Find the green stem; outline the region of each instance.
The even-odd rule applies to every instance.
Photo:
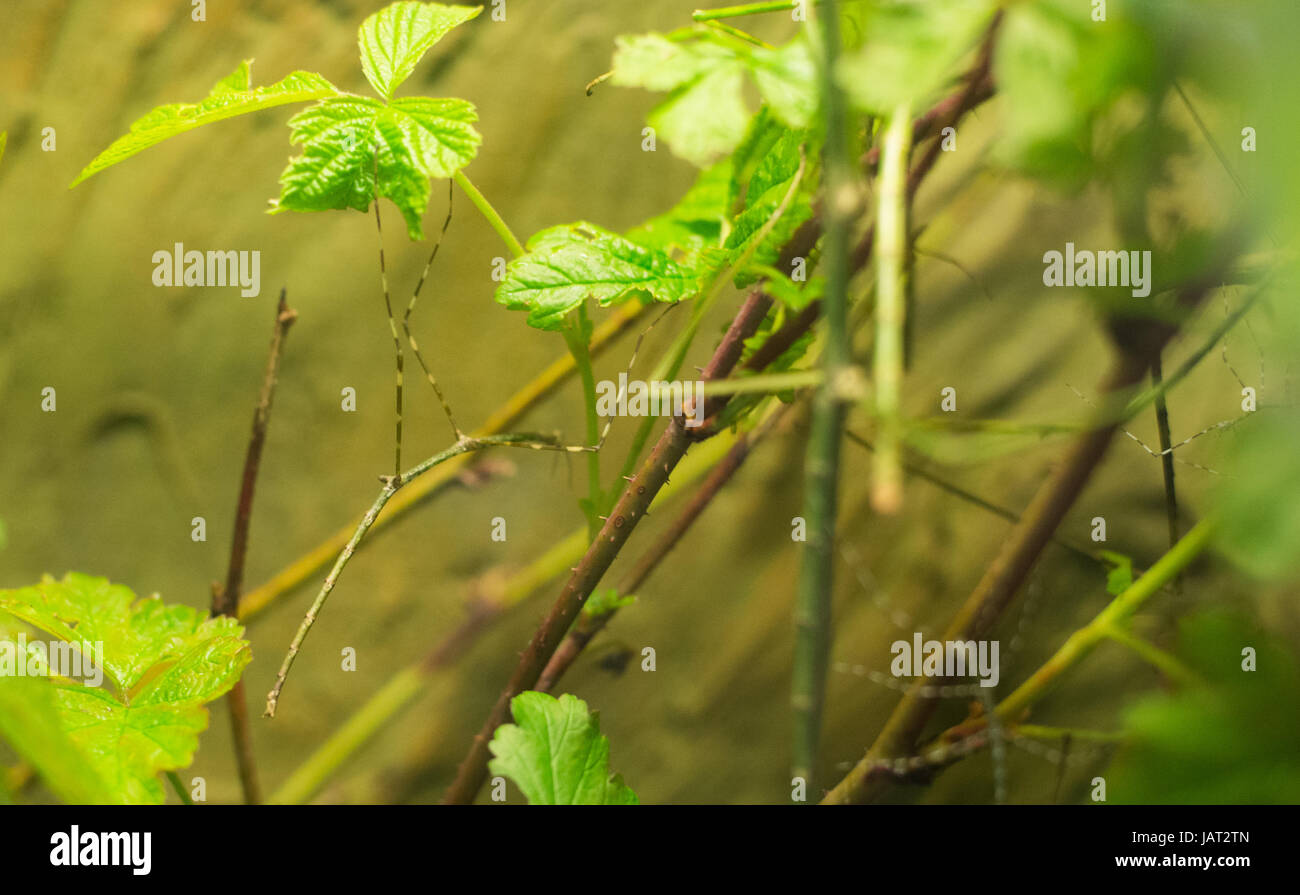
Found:
[[[484,217],[505,243],[515,257],[522,256],[525,252],[524,247],[513,233],[500,215],[484,196],[469,180],[461,169],[454,173],[453,178]]]
[[[1170,678],[1184,685],[1191,685],[1200,681],[1199,676],[1174,656],[1139,637],[1126,628],[1116,627],[1103,631],[1104,635],[1117,643],[1126,647]]]
[[[1121,630],[1147,599],[1171,581],[1207,547],[1214,532],[1214,521],[1208,518],[1201,521],[1143,575],[1120,594],[1086,626],[1072,634],[1053,656],[1011,694],[999,704],[997,712],[1005,721],[1012,722],[1058,682],[1063,672],[1076,664],[1104,639]]]
[[[590,325],[584,305],[580,305],[576,322],[563,328],[562,333],[573,359],[583,387],[587,438],[587,445],[596,445],[600,437],[600,419],[596,406],[596,386],[589,348]],[[603,508],[599,451],[588,451],[587,455],[588,475],[588,500],[584,508],[590,539],[594,538],[600,527],[599,517]]]
[[[881,154],[881,181],[877,214],[877,290],[874,365],[874,390],[878,432],[872,472],[872,506],[879,512],[892,515],[902,503],[902,479],[900,445],[902,425],[899,413],[899,395],[902,377],[906,290],[907,216],[907,170],[912,130],[910,108],[905,102],[895,109],[888,123]]]
[[[826,273],[826,290],[822,303],[826,326],[826,341],[821,363],[825,378],[815,396],[804,473],[805,486],[804,507],[808,538],[800,570],[799,589],[795,612],[795,645],[791,701],[793,716],[793,774],[814,791],[831,633],[831,594],[840,446],[846,405],[832,386],[852,361],[847,323],[850,235],[854,205],[854,184],[844,98],[833,75],[840,46],[838,4],[830,0],[820,17],[824,50],[820,73],[826,129],[823,178],[825,222],[822,262]]]
[[[193,805],[193,802],[185,788],[177,773],[173,771],[166,771],[166,777],[183,804],[188,805]]]
[[[799,0],[765,0],[765,2],[757,2],[726,7],[704,10],[697,10],[692,13],[693,20],[697,22],[706,22],[721,19],[792,10],[798,5]],[[824,0],[814,0],[819,6]]]

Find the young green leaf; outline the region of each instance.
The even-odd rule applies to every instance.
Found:
[[[1300,681],[1295,652],[1266,632],[1223,612],[1190,615],[1180,626],[1178,657],[1204,680],[1173,693],[1151,693],[1124,711],[1126,743],[1108,773],[1108,786],[1114,800],[1129,804],[1294,804],[1300,800],[1300,714],[1293,709],[1300,701]],[[1249,666],[1243,650],[1251,648]]]
[[[654,300],[672,303],[694,296],[700,289],[700,271],[671,259],[664,251],[649,248],[590,223],[580,222],[548,228],[534,235],[527,244],[527,252],[507,265],[506,276],[495,292],[495,299],[508,308],[528,311],[527,323],[542,330],[559,330],[564,324],[565,316],[591,297],[605,307],[620,302],[635,292],[648,293]]]
[[[411,240],[423,239],[421,220],[428,202],[432,179],[448,178],[472,160],[482,139],[473,126],[478,116],[471,102],[458,99],[400,98],[386,103],[367,97],[350,96],[329,99],[307,109],[290,119],[291,142],[303,144],[302,154],[292,160],[280,177],[282,191],[271,212],[283,210],[312,211],[350,208],[366,212],[374,196],[377,152],[378,194],[393,201],[403,215]]]
[[[364,19],[358,33],[358,41],[363,71],[368,81],[383,98],[388,99],[402,82],[408,77],[425,53],[453,28],[476,17],[482,10],[481,6],[467,6],[417,2],[396,2]]]
[[[1130,557],[1113,551],[1101,551],[1100,555],[1108,566],[1106,590],[1111,596],[1117,596],[1127,590],[1133,581],[1132,561]]]
[[[57,676],[37,679],[47,689],[62,731],[86,762],[85,776],[102,781],[116,801],[128,803],[161,803],[165,795],[157,773],[188,766],[198,745],[198,734],[207,727],[208,715],[203,705],[230,690],[251,658],[239,624],[231,618],[209,618],[190,607],[164,604],[156,598],[138,600],[128,588],[91,576],[71,572],[59,582],[47,576],[38,585],[0,592],[0,610],[68,644],[91,644],[94,657],[112,690]],[[39,713],[39,703],[28,700],[28,708]],[[0,657],[13,654],[13,647],[0,651]],[[21,749],[31,741],[13,741]]]
[[[295,71],[274,84],[256,88],[250,88],[250,60],[246,60],[230,75],[217,82],[207,97],[198,103],[179,103],[159,106],[132,124],[128,133],[115,141],[88,164],[71,184],[71,188],[97,173],[173,136],[207,124],[279,105],[316,100],[336,95],[340,92],[318,73]]]
[[[532,804],[568,804],[625,805],[638,804],[637,796],[609,767],[609,741],[599,731],[599,721],[583,701],[569,694],[556,698],[540,692],[526,691],[511,700],[511,712],[515,723],[499,726],[489,746],[495,758],[490,761],[490,772],[510,777]]]
[[[621,595],[616,588],[606,588],[597,591],[591,595],[583,608],[583,614],[589,617],[595,618],[612,613],[620,609],[635,603],[637,598],[633,595]]]

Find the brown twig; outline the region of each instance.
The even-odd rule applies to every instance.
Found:
[[[619,593],[625,595],[635,594],[730,480],[749,456],[757,442],[770,432],[788,410],[782,407],[752,430],[740,436],[724,458],[713,469],[686,505],[649,549],[645,551],[619,585]],[[550,659],[534,687],[538,691],[549,692],[587,646],[609,623],[618,612],[616,608],[600,615],[583,615]]]
[[[444,804],[467,804],[472,802],[487,775],[488,745],[497,727],[509,717],[511,699],[534,686],[586,601],[650,505],[692,443],[683,417],[673,417],[638,472],[634,475],[550,611],[523,652],[515,670],[471,746],[443,800]],[[750,293],[701,376],[706,381],[725,378],[736,365],[745,339],[752,337],[771,306],[771,299],[757,288]],[[705,415],[710,416],[722,409],[730,396],[716,396],[706,400]]]
[[[244,573],[255,488],[281,360],[288,331],[298,314],[286,304],[286,289],[281,289],[263,383],[255,411],[243,469],[225,586],[214,584],[211,605],[211,616],[237,617]],[[259,804],[261,797],[251,740],[243,681],[239,680],[227,695],[237,765],[245,801],[249,804]]]

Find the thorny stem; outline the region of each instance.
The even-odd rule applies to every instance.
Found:
[[[804,471],[804,514],[807,525],[807,538],[800,568],[798,596],[794,612],[795,634],[791,700],[793,724],[792,774],[810,784],[814,781],[821,729],[830,641],[833,562],[841,438],[846,406],[834,385],[852,362],[847,322],[850,232],[858,203],[850,158],[845,101],[834,75],[840,44],[838,4],[830,1],[819,15],[824,56],[819,63],[826,137],[823,182],[824,232],[822,262],[827,276],[822,306],[826,324],[826,342],[820,366],[826,377],[815,394]]]
[[[682,417],[673,417],[658,442],[609,515],[598,536],[575,569],[547,617],[530,640],[511,677],[474,741],[443,801],[448,804],[467,804],[472,802],[487,774],[488,744],[497,727],[509,717],[511,699],[533,686],[592,592],[675,467],[692,443]],[[743,305],[702,376],[706,380],[725,377],[737,363],[745,340],[754,334],[771,305],[771,300],[755,289]],[[725,406],[726,398],[706,401],[705,417]]]
[[[243,469],[225,586],[214,585],[211,609],[211,616],[238,616],[255,489],[281,360],[288,331],[298,314],[286,304],[286,291],[281,289],[264,378],[254,416]],[[227,696],[235,754],[244,800],[248,804],[257,804],[262,800],[251,739],[243,679],[236,683]],[[181,789],[177,792],[188,804],[188,797]]]
[[[756,428],[738,437],[724,458],[714,467],[687,504],[655,542],[637,561],[633,568],[620,582],[618,589],[621,595],[634,595],[731,479],[761,439],[773,429],[787,409],[779,404]],[[618,612],[617,608],[597,616],[583,614],[548,662],[533,689],[543,692],[551,692],[558,681],[597,634],[604,629]]]

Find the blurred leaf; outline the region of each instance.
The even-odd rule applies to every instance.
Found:
[[[1099,553],[1108,566],[1106,590],[1111,596],[1118,596],[1130,587],[1133,582],[1133,576],[1132,561],[1130,557],[1113,551],[1104,550]]]
[[[409,76],[424,54],[453,28],[476,17],[482,10],[481,6],[466,6],[416,2],[396,2],[367,17],[359,28],[358,41],[363,71],[368,81],[383,98],[389,99],[397,87]]]
[[[403,215],[411,240],[423,239],[421,220],[427,205],[432,179],[449,178],[472,160],[482,139],[473,126],[478,117],[473,105],[461,99],[399,98],[386,103],[367,97],[352,96],[327,100],[301,112],[290,120],[291,142],[304,144],[302,154],[292,160],[281,176],[281,195],[272,210],[314,211],[350,208],[366,212],[375,194],[376,156],[378,152],[379,195],[391,199]]]
[[[74,187],[96,173],[122,161],[168,138],[204,125],[251,112],[284,104],[309,101],[337,95],[337,89],[320,75],[312,72],[296,71],[272,85],[250,89],[250,60],[246,60],[230,75],[218,82],[205,100],[195,104],[179,103],[159,106],[132,124],[129,133],[118,139],[90,162],[69,186]]]
[[[85,762],[75,779],[67,777],[71,751],[62,747],[53,758],[51,787],[65,792],[80,785],[97,787],[99,800],[107,790],[113,802],[162,803],[165,795],[157,773],[188,766],[198,746],[198,734],[207,727],[208,713],[202,706],[232,688],[251,658],[241,625],[231,618],[209,618],[190,607],[164,604],[156,598],[138,600],[128,588],[80,573],[69,573],[59,582],[47,576],[38,585],[0,592],[0,609],[70,645],[88,643],[98,651],[98,663],[115,689],[91,686],[63,677],[29,678],[47,691],[43,697],[11,688],[5,698],[41,726],[9,740],[39,768],[38,754],[28,753],[50,736],[47,705],[52,707],[64,736]]]
[[[667,35],[655,33],[617,37],[611,83],[669,94],[650,112],[647,121],[676,155],[702,168],[735,150],[745,136],[751,117],[741,92],[747,71],[754,79],[760,93],[778,120],[793,128],[808,127],[816,118],[817,96],[815,69],[808,44],[801,38],[777,49],[733,45],[706,28],[686,28]]]
[[[1300,500],[1295,499],[1300,493],[1300,420],[1295,413],[1261,408],[1248,422],[1237,427],[1225,470],[1226,474],[1215,493],[1222,518],[1218,533],[1218,547],[1231,559],[1253,576],[1268,579],[1285,579],[1300,573]]]
[[[864,110],[877,115],[889,115],[902,101],[919,105],[938,92],[955,72],[956,63],[975,43],[990,20],[996,6],[991,0],[900,0],[881,4],[868,12],[865,27],[867,38],[862,47],[842,60],[836,77],[852,101]]]
[[[1300,702],[1300,681],[1294,656],[1260,632],[1229,616],[1217,613],[1194,616],[1183,622],[1178,655],[1208,682],[1173,694],[1148,696],[1124,712],[1128,743],[1112,765],[1107,792],[1112,800],[1124,803],[1227,804],[1300,803],[1300,715],[1294,709]],[[1256,671],[1243,671],[1243,648],[1256,649]]]
[[[1005,127],[997,149],[1001,161],[1026,173],[1070,186],[1078,186],[1092,171],[1092,126],[1097,117],[1130,89],[1143,90],[1152,87],[1153,55],[1147,36],[1118,10],[1106,23],[1093,23],[1080,7],[1051,0],[1016,5],[1008,9],[996,49],[994,70],[1005,109]]]
[[[489,746],[495,757],[490,762],[490,772],[506,776],[515,782],[531,804],[638,805],[636,794],[623,783],[621,776],[611,774],[609,767],[609,741],[599,731],[598,719],[581,700],[567,693],[558,699],[540,692],[526,691],[511,700],[511,710],[515,723],[499,726]]]
[[[588,222],[579,222],[549,228],[533,235],[528,242],[525,254],[507,264],[506,276],[495,292],[496,301],[511,309],[528,311],[528,325],[545,330],[560,330],[566,316],[590,297],[604,306],[614,305],[638,291],[647,293],[656,301],[673,303],[694,296],[700,289],[701,272],[673,260],[663,251],[646,247]]]

